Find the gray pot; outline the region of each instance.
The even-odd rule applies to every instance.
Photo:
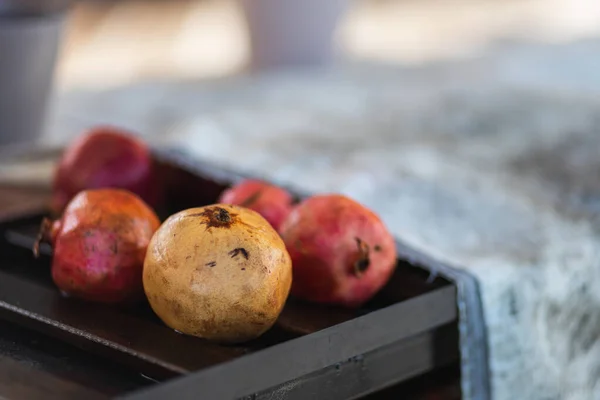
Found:
[[[66,11],[30,12],[12,12],[1,7],[4,3],[0,0],[0,146],[35,142],[43,132],[48,112],[48,106],[52,90],[59,44],[65,19]]]

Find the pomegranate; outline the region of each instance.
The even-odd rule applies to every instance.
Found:
[[[51,272],[53,281],[64,294],[96,302],[110,303],[131,302],[143,297],[142,272],[146,250],[152,236],[160,225],[160,221],[153,211],[136,195],[121,189],[97,189],[79,192],[65,208],[62,218],[53,222],[47,219],[43,221],[40,236],[34,250],[36,256],[39,242],[43,240],[49,242],[53,248]]]
[[[50,206],[53,213],[59,215],[70,200],[79,192],[86,189],[109,188],[120,188],[128,190],[136,194],[149,204],[157,207],[158,190],[153,171],[153,163],[150,150],[145,143],[128,132],[120,128],[105,126],[97,126],[77,138],[66,148],[61,157],[54,175],[53,184],[53,192]]]
[[[259,214],[243,207],[216,204],[209,206],[184,210],[168,218],[153,236],[149,246],[144,264],[143,279],[145,293],[153,310],[166,325],[182,333],[218,342],[229,343],[243,342],[258,337],[272,326],[281,312],[288,296],[292,280],[292,269],[290,257],[281,238],[268,222]]]
[[[281,224],[291,210],[293,200],[291,195],[284,189],[274,185],[258,180],[253,180],[249,179],[241,182],[224,191],[219,198],[218,203],[238,205],[254,210],[260,214],[278,231]]]
[[[358,307],[374,296],[391,277],[396,265],[396,249],[394,239],[378,216],[369,209],[347,197],[335,195],[319,195],[307,199],[294,208],[283,224],[280,232],[292,259],[294,280],[291,292],[295,297],[313,302],[331,304],[349,307]]]

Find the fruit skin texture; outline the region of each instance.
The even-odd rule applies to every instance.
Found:
[[[303,201],[292,211],[282,226],[281,233],[292,259],[294,278],[291,294],[307,301],[351,307],[358,307],[371,298],[386,284],[395,269],[397,253],[394,239],[378,216],[366,207],[345,196],[332,194],[314,196]]]
[[[278,231],[280,226],[291,210],[293,200],[291,195],[284,189],[274,185],[258,180],[253,180],[249,179],[241,182],[224,191],[221,195],[218,201],[220,203],[238,205],[254,210],[260,214]]]
[[[59,215],[70,200],[79,192],[86,189],[111,188],[120,188],[128,190],[136,194],[152,206],[157,206],[158,191],[153,169],[153,162],[150,150],[145,143],[128,132],[119,128],[108,126],[97,126],[75,139],[64,151],[59,162],[53,178],[53,190],[50,208],[54,214]]]
[[[217,204],[182,211],[169,217],[154,235],[149,246],[144,265],[143,278],[145,292],[152,308],[165,324],[179,332],[223,343],[239,343],[258,337],[272,326],[281,312],[288,296],[292,280],[292,269],[290,257],[282,240],[268,222],[256,212],[242,207]]]
[[[51,271],[53,280],[62,292],[71,296],[97,302],[112,303],[130,302],[143,298],[142,271],[147,246],[153,234],[160,225],[160,221],[153,211],[137,196],[127,191],[119,189],[98,189],[79,192],[67,206],[61,219],[54,222],[47,236],[53,247],[52,266]]]

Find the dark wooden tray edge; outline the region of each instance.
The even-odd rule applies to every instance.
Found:
[[[306,336],[268,348],[260,352],[244,356],[229,362],[165,382],[157,387],[153,387],[120,397],[128,400],[169,398],[172,393],[177,393],[178,399],[196,399],[199,393],[211,399],[237,399],[274,389],[283,382],[294,381],[315,371],[321,370],[356,357],[361,357],[382,347],[412,340],[415,336],[429,333],[443,325],[455,322],[457,317],[456,302],[456,289],[452,286],[447,286],[358,318]],[[349,332],[353,335],[360,335],[360,340],[349,340],[343,335]],[[413,361],[406,358],[398,359],[399,367]],[[316,357],[306,358],[306,348],[310,348]],[[288,366],[292,362],[301,364],[292,369]],[[405,319],[411,319],[415,324],[404,324]],[[381,329],[381,321],[386,321],[385,329]],[[428,358],[426,354],[419,353],[420,357]],[[454,348],[458,350],[458,343],[456,339]],[[401,380],[403,376],[398,376],[396,380]],[[233,380],[237,385],[230,385]]]

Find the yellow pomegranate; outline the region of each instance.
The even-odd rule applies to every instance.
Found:
[[[169,217],[154,234],[148,247],[144,264],[143,277],[144,290],[153,310],[166,325],[180,332],[218,342],[233,343],[251,340],[261,335],[273,325],[281,312],[288,296],[292,280],[292,269],[290,257],[281,238],[268,222],[257,213],[244,207],[216,204],[209,206],[184,210]]]

